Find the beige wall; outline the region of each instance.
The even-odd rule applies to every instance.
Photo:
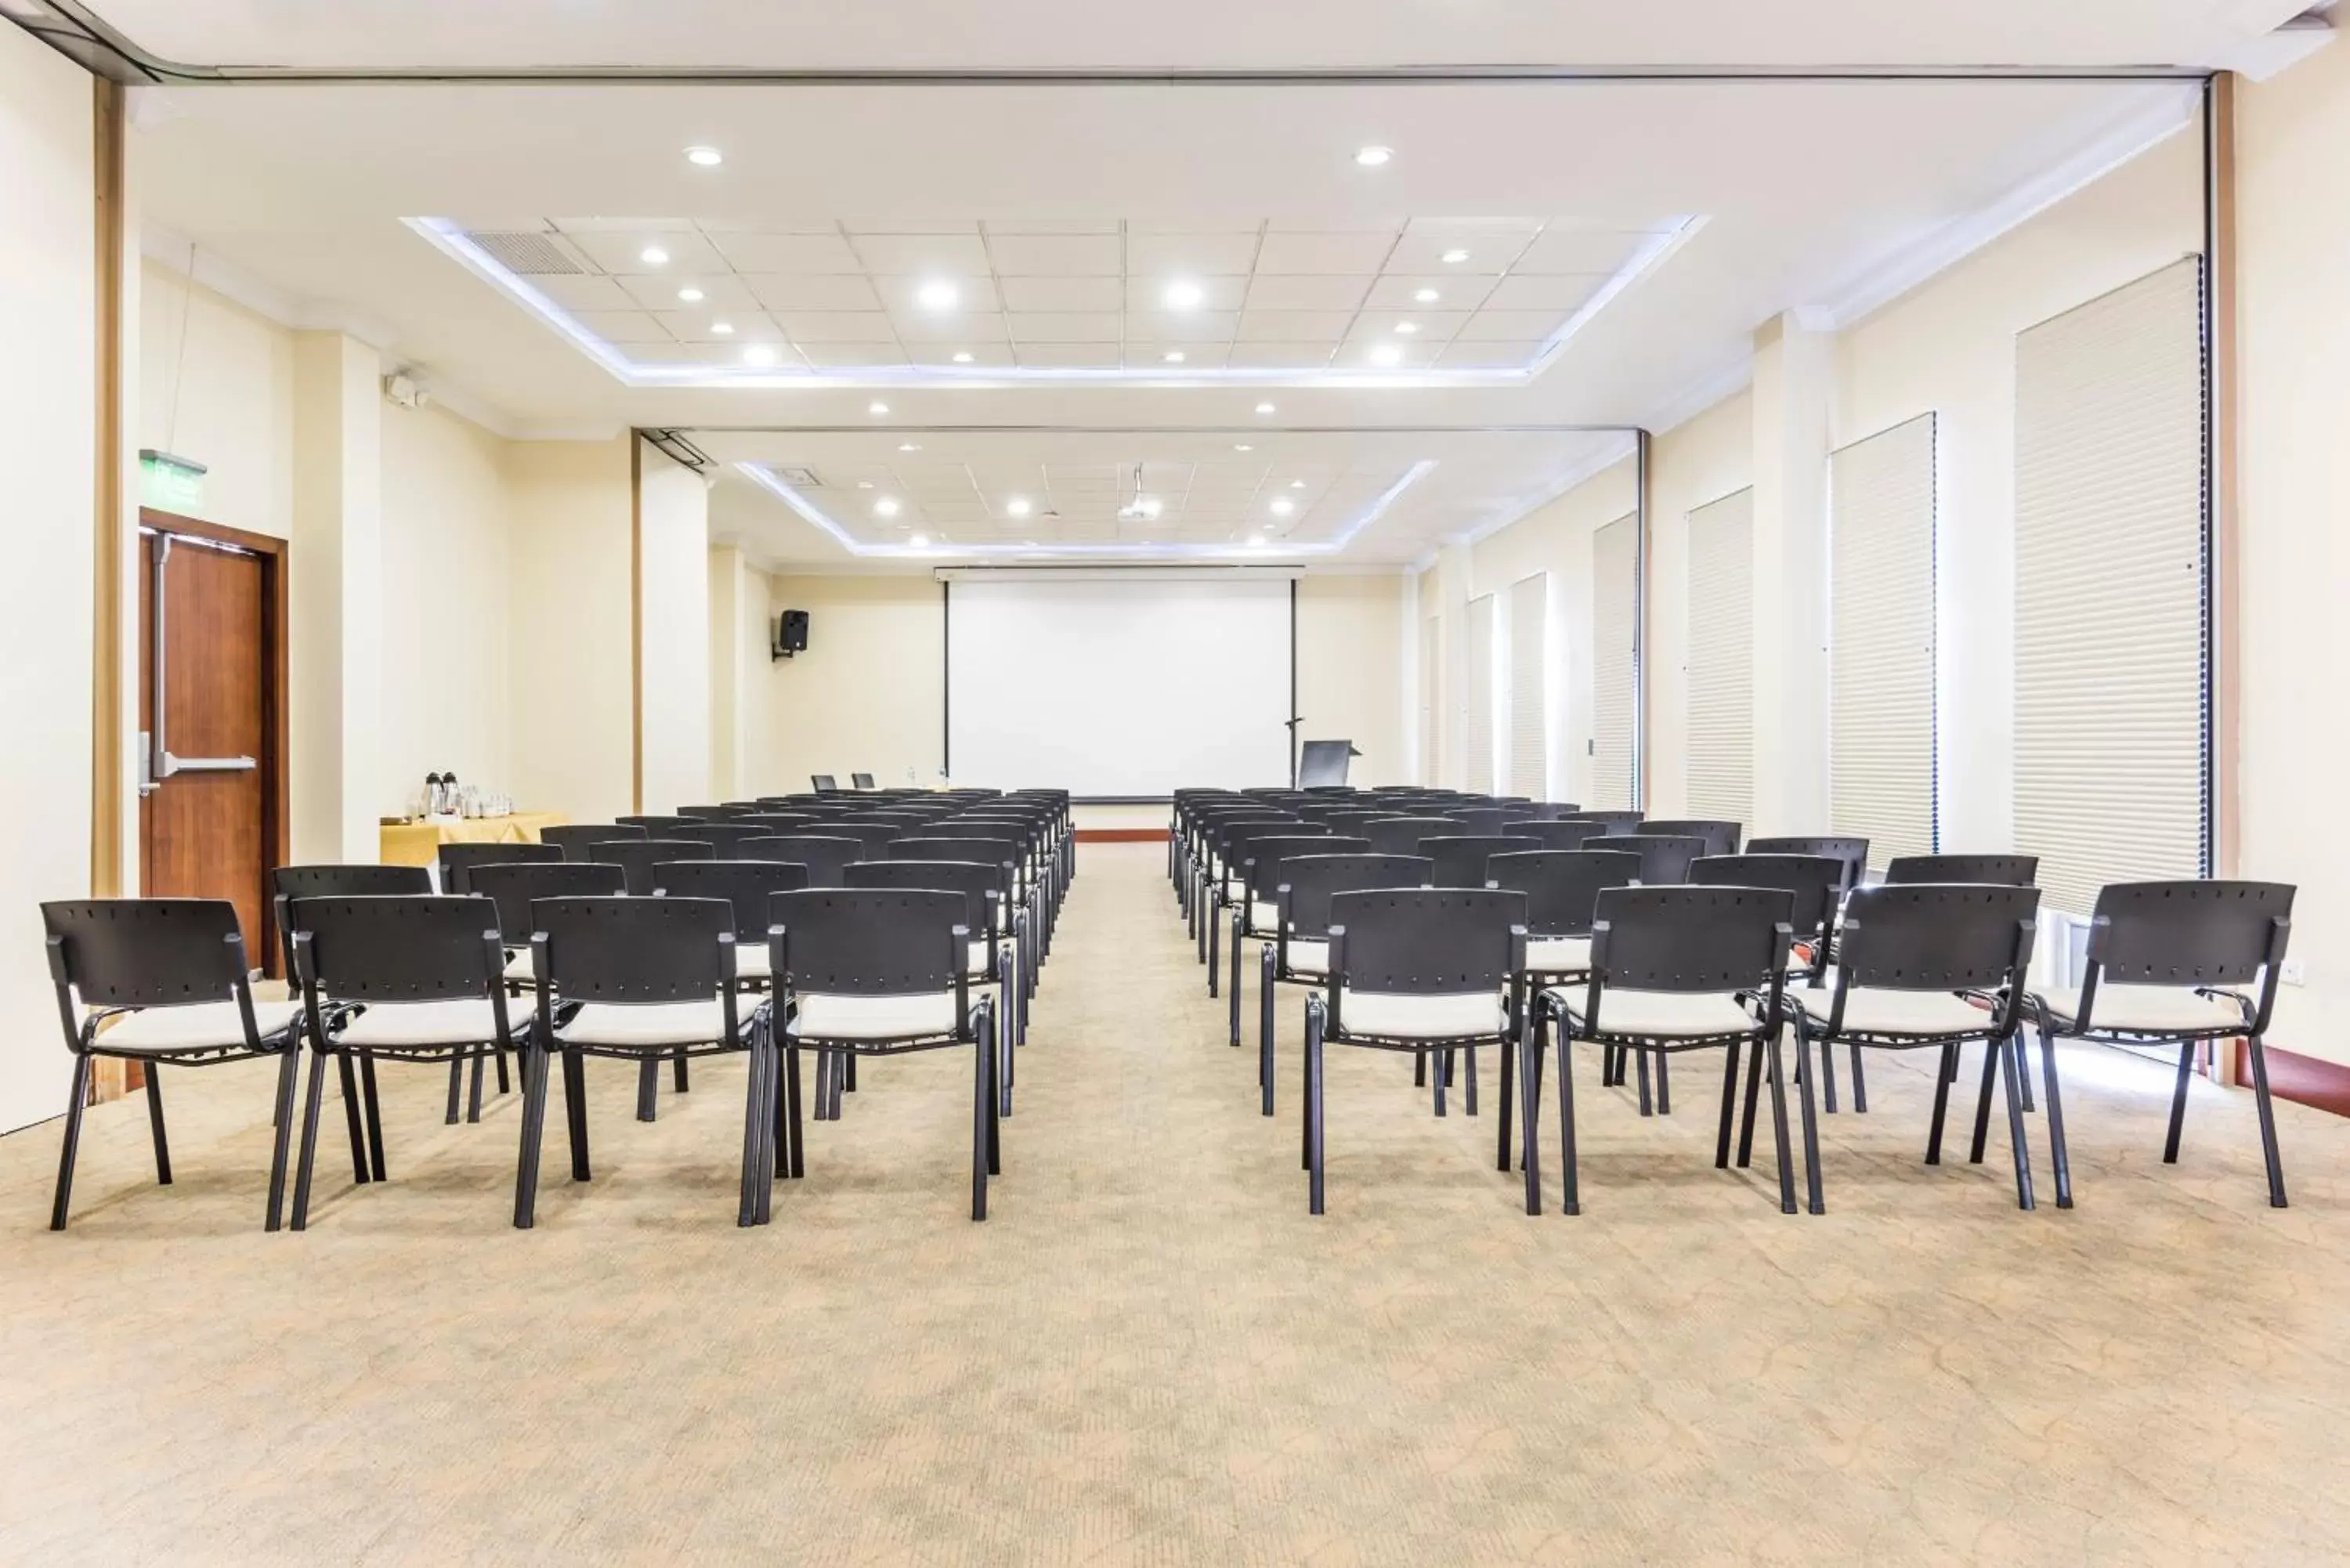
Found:
[[[707,803],[711,798],[712,716],[710,561],[707,489],[701,476],[647,446],[640,450],[638,569],[641,723],[640,799],[649,811],[666,811],[681,805]]]
[[[0,578],[0,711],[8,716],[13,742],[0,765],[0,806],[16,828],[0,840],[0,1132],[63,1111],[71,1061],[61,1044],[36,903],[89,893],[97,366],[92,85],[86,74],[18,28],[0,24],[0,471],[7,473],[9,503],[0,513],[9,569]]]
[[[140,271],[139,332],[141,352],[134,428],[137,447],[171,452],[208,465],[199,517],[245,530],[287,538],[293,528],[294,340],[291,331],[190,280],[186,273],[149,261]]]
[[[1648,798],[1652,814],[1669,817],[1687,813],[1688,661],[1688,514],[1752,484],[1753,478],[1753,411],[1751,395],[1741,392],[1653,439],[1650,466],[1651,503],[1648,607],[1648,720],[1650,731]]]
[[[2244,88],[2239,103],[2241,554],[2241,875],[2297,884],[2292,948],[2306,972],[2306,985],[2282,991],[2275,1043],[2303,1053],[2350,1063],[2350,843],[2334,830],[2350,761],[2344,721],[2350,691],[2350,309],[2344,301],[2350,254],[2350,47],[2338,43],[2268,84]]]
[[[768,584],[767,617],[791,607],[811,613],[809,650],[751,673],[760,711],[757,772],[746,784],[745,794],[778,794],[806,789],[811,773],[831,773],[845,781],[852,771],[869,771],[884,785],[934,783],[942,763],[944,636],[940,585],[927,575],[776,576]]]
[[[601,441],[515,443],[506,455],[512,567],[509,585],[513,794],[525,806],[561,813],[577,821],[608,820],[632,810],[631,625],[631,437]]]
[[[1364,787],[1410,782],[1413,760],[1406,745],[1403,707],[1397,695],[1405,686],[1403,618],[1405,580],[1400,575],[1355,575],[1305,576],[1297,580],[1297,712],[1305,718],[1299,739],[1350,738],[1363,755],[1352,762],[1350,782]]]

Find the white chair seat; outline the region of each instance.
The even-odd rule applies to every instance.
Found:
[[[1249,909],[1249,924],[1252,930],[1269,933],[1276,929],[1279,919],[1277,906],[1272,903],[1261,901],[1252,901]]]
[[[970,973],[984,973],[993,977],[995,971],[996,955],[989,942],[983,939],[972,940],[969,945],[967,961]],[[1012,938],[999,938],[999,946],[1010,944]]]
[[[1674,992],[1609,987],[1603,990],[1598,1010],[1596,1033],[1633,1038],[1692,1038],[1751,1033],[1756,1028],[1755,1018],[1729,992]],[[1588,996],[1583,988],[1555,988],[1549,994],[1564,1002],[1570,1019],[1578,1033],[1593,1032],[1583,1013]]]
[[[504,979],[526,984],[535,983],[536,976],[531,950],[527,948],[519,950],[507,960],[502,972]]]
[[[1531,939],[1527,945],[1527,970],[1536,973],[1586,973],[1590,966],[1591,940],[1587,937],[1548,937]]]
[[[484,998],[463,998],[414,1002],[371,1002],[335,1033],[344,1045],[358,1048],[419,1046],[492,1042],[496,1038],[495,1023],[490,1002]],[[519,1005],[509,1012],[510,1030],[528,1020],[526,1006]]]
[[[796,995],[797,1011],[788,1032],[801,1038],[818,1040],[889,1040],[954,1033],[957,1024],[953,992],[907,995],[865,995],[801,992]]]
[[[766,981],[772,978],[772,952],[766,943],[747,943],[737,941],[733,949],[737,980]]]
[[[2190,988],[2100,982],[2091,1002],[2088,1026],[2092,1032],[2167,1033],[2244,1029],[2244,1013],[2229,996],[2204,996]],[[2068,988],[2036,992],[2061,1027],[2070,1030],[2079,1022],[2081,997],[2078,989]]]
[[[238,1006],[233,1000],[213,1002],[149,1008],[117,1019],[99,1034],[98,1043],[102,1049],[151,1053],[194,1052],[244,1046],[246,1040]],[[253,1008],[259,1038],[265,1044],[296,1023],[301,1005],[292,1001],[254,1000]]]
[[[653,1047],[718,1043],[724,1037],[724,1018],[721,1002],[712,1000],[635,1005],[591,1003],[582,1006],[569,1022],[556,1027],[556,1039],[566,1044],[617,1047]]]
[[[1328,942],[1325,940],[1304,940],[1292,938],[1287,948],[1290,970],[1295,974],[1326,975],[1328,964]]]
[[[1842,1027],[1846,1033],[1907,1035],[1981,1033],[1991,1028],[1991,1012],[1951,992],[1910,991],[1877,987],[1855,987],[1847,995]],[[1817,1023],[1825,1024],[1834,1011],[1834,991],[1803,989],[1785,992],[1785,1000]]]
[[[1399,1040],[1439,1040],[1498,1035],[1505,1026],[1505,1007],[1498,993],[1426,995],[1362,992],[1347,988],[1341,992],[1339,1018],[1347,1033]]]

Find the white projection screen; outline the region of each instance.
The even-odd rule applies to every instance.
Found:
[[[1285,785],[1289,781],[1293,642],[1291,583],[1278,577],[989,579],[962,576],[947,588],[948,774],[956,786],[1066,788],[1076,797],[1164,797],[1179,787]]]

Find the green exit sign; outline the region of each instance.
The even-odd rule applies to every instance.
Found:
[[[201,509],[206,464],[149,448],[140,452],[143,504],[156,509],[192,514]]]

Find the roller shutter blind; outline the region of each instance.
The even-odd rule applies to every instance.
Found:
[[[1690,512],[1688,518],[1688,808],[1693,817],[1752,823],[1753,788],[1752,576],[1752,493],[1751,487]]]
[[[1497,693],[1495,679],[1496,600],[1490,593],[1471,599],[1467,607],[1466,628],[1467,714],[1464,729],[1466,786],[1472,793],[1494,794]]]
[[[2017,341],[2016,848],[2041,856],[2040,879],[2050,908],[2086,916],[2107,882],[2197,877],[2208,871],[2208,661],[2201,263],[2192,256],[2018,335]]]
[[[1510,589],[1508,608],[1509,680],[1509,755],[1508,793],[1539,801],[1548,798],[1550,754],[1548,737],[1549,610],[1547,574],[1538,573],[1515,582]]]
[[[1419,668],[1419,783],[1426,786],[1438,784],[1440,750],[1442,617],[1431,615],[1422,620]]]
[[[1600,809],[1635,808],[1636,713],[1638,700],[1638,516],[1634,513],[1599,528],[1593,536],[1594,739],[1591,802],[1584,803]]]
[[[1830,809],[1835,832],[1868,837],[1871,866],[1880,868],[1893,857],[1933,853],[1937,846],[1935,555],[1935,417],[1929,413],[1842,449],[1831,455]]]

